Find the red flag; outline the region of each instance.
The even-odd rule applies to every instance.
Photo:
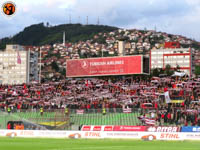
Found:
[[[156,124],[156,120],[152,118],[149,118],[145,116],[141,116],[137,118],[146,125],[149,126],[154,126]]]
[[[19,54],[19,51],[17,51],[17,63],[20,64],[21,64],[21,58]]]
[[[146,125],[149,126],[154,126],[156,124],[156,120],[154,119],[149,118],[145,118],[144,120]]]
[[[175,88],[176,88],[176,84],[173,84],[172,87]]]
[[[88,86],[88,80],[86,80],[85,85],[87,88]]]
[[[168,88],[166,86],[164,89],[164,92],[167,92],[168,90]]]
[[[37,91],[37,94],[40,95],[40,91]]]

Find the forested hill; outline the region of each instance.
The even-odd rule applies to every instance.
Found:
[[[21,32],[15,35],[11,38],[4,38],[0,40],[0,49],[4,49],[6,44],[11,44],[30,45],[38,45],[51,44],[59,42],[62,42],[63,35],[63,31],[65,31],[66,35],[66,41],[72,42],[76,42],[80,40],[83,41],[93,38],[94,35],[100,32],[109,32],[113,31],[117,29],[116,27],[113,27],[101,25],[91,25],[71,24],[64,24],[56,26],[43,25],[45,24],[43,23],[39,23],[41,24],[30,25],[32,26],[27,27]]]

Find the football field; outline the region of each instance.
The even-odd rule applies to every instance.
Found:
[[[114,139],[103,139],[99,140],[93,139],[58,139],[30,138],[11,138],[7,137],[3,138],[1,136],[0,141],[0,150],[200,150],[200,142],[198,141],[148,141],[136,140]]]

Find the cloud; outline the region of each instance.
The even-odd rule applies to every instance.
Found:
[[[43,22],[49,22],[54,25],[66,23],[69,23],[69,16],[71,16],[71,22],[75,23],[79,22],[85,24],[86,22],[86,16],[88,16],[90,24],[96,24],[98,16],[100,19],[101,24],[116,26],[126,28],[137,28],[144,29],[145,26],[148,29],[152,29],[156,26],[158,30],[171,33],[178,34],[183,34],[187,36],[193,36],[197,39],[200,40],[198,33],[198,27],[200,24],[199,16],[200,16],[200,0],[172,0],[174,1],[165,0],[109,0],[109,2],[106,0],[15,0],[18,10],[16,14],[12,19],[8,19],[0,15],[0,38],[18,33],[20,31],[25,27],[32,24]],[[4,1],[0,1],[1,6]]]

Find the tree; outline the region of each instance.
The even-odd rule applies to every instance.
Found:
[[[180,67],[177,63],[176,70],[177,71],[179,72],[180,70]]]
[[[195,66],[195,75],[200,75],[200,66]]]
[[[165,73],[169,76],[171,76],[174,72],[175,71],[171,70],[171,67],[168,63],[165,68]]]
[[[164,74],[164,70],[161,68],[156,68],[151,71],[151,76],[154,76],[159,77],[160,74]]]
[[[50,26],[49,22],[47,22],[46,25],[48,28]]]
[[[56,62],[52,62],[51,65],[52,69],[54,69],[57,73],[59,71],[59,67]]]
[[[160,73],[159,69],[158,68],[154,68],[156,69],[153,69],[152,74],[152,76],[154,76],[158,77]]]
[[[65,29],[66,32],[66,39],[70,42],[85,41],[91,39],[93,39],[94,35],[96,35],[99,33],[104,33],[114,31],[118,29],[115,27],[106,26],[100,25],[99,26],[93,25],[89,25],[83,26],[80,24],[64,24],[56,26],[50,26],[49,22],[45,23],[43,23],[35,24],[25,28],[24,30],[18,33],[11,38],[6,38],[0,39],[0,49],[4,49],[6,45],[6,44],[17,43],[15,44],[26,45],[38,45],[53,44],[58,42],[62,42],[63,34],[62,34]],[[96,39],[101,43],[106,43],[105,41],[105,37],[101,37],[100,39]]]
[[[65,77],[66,75],[66,69],[64,68],[63,70],[62,68],[61,75]]]

